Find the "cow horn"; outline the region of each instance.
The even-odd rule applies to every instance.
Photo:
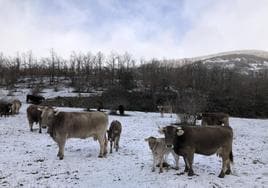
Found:
[[[57,109],[53,112],[55,112],[55,116],[57,116],[58,115],[60,111]]]
[[[184,134],[184,132],[181,127],[178,127],[177,130],[177,135],[180,136]]]
[[[164,134],[164,128],[162,128],[158,126],[158,131],[160,134]]]

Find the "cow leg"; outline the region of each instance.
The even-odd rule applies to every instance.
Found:
[[[153,155],[153,161],[152,172],[156,171],[155,170],[156,163],[157,161],[155,155]]]
[[[230,161],[231,160],[228,160],[227,167],[227,169],[225,173],[227,175],[231,174]]]
[[[225,152],[227,151],[223,149],[222,152],[222,169],[218,177],[223,178],[224,178],[226,172],[229,166],[230,169],[230,162],[229,155],[228,157],[229,152]]]
[[[106,156],[107,150],[105,143],[105,139],[106,139],[105,135],[101,136],[100,136],[97,138],[100,146],[100,152],[98,157],[100,158],[104,157],[105,154]]]
[[[106,136],[106,133],[104,136],[104,156],[108,155],[107,154],[107,150],[108,140]]]
[[[179,170],[179,155],[177,155],[174,151],[174,150],[171,152],[175,161],[175,165],[176,163],[175,168],[177,170]]]
[[[110,143],[110,153],[112,153],[113,142],[111,140]]]
[[[39,133],[42,133],[41,121],[40,123],[39,121]]]
[[[120,136],[117,136],[115,139],[115,144],[116,152],[117,152],[119,148],[119,144]]]
[[[189,170],[189,163],[184,155],[183,157],[185,164],[185,168],[184,172],[188,172]]]
[[[33,132],[33,122],[29,122],[30,131]]]
[[[162,173],[163,171],[163,163],[164,155],[162,154],[160,154],[160,161],[159,159],[160,165],[160,169],[159,173]]]
[[[58,140],[57,142],[59,149],[57,156],[58,156],[61,161],[64,157],[64,151],[66,140],[67,139],[60,139],[62,140]]]
[[[194,154],[194,152],[189,152],[188,154],[187,152],[187,156],[186,154],[184,161],[185,159],[185,162],[187,165],[189,169],[188,170],[188,176],[193,176],[194,174],[192,167],[193,160]]]

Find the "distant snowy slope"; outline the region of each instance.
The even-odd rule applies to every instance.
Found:
[[[247,73],[259,71],[268,69],[268,52],[266,51],[254,50],[243,50],[239,51],[236,51],[224,52],[210,55],[190,58],[185,58],[176,60],[164,61],[166,62],[173,66],[182,66],[197,63],[201,63],[208,67],[208,68],[212,68],[216,66],[218,67],[237,70],[241,73]]]

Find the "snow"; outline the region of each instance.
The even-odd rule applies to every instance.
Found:
[[[59,160],[56,156],[58,148],[55,143],[49,136],[44,129],[42,134],[38,134],[38,126],[35,124],[34,132],[30,132],[26,116],[26,108],[29,106],[23,102],[20,114],[6,118],[0,117],[0,187],[87,187],[126,187],[130,188],[157,187],[195,187],[199,188],[218,187],[241,187],[245,188],[258,187],[268,187],[268,120],[230,118],[230,124],[234,131],[234,140],[233,145],[234,163],[231,167],[233,171],[231,175],[228,175],[223,179],[217,177],[221,169],[221,161],[216,155],[208,156],[195,155],[193,168],[196,175],[190,178],[186,174],[178,175],[183,172],[184,166],[183,160],[180,158],[179,170],[170,169],[159,175],[159,169],[151,173],[152,157],[148,146],[144,139],[150,136],[154,136],[161,137],[157,130],[157,126],[164,126],[176,121],[175,114],[171,119],[168,114],[162,119],[158,113],[133,112],[127,111],[128,116],[109,116],[109,123],[113,120],[118,119],[122,124],[123,128],[120,143],[119,151],[111,154],[108,154],[106,158],[98,158],[99,147],[98,143],[91,138],[85,139],[72,139],[68,140],[65,149],[65,159]],[[63,108],[59,110],[70,111],[80,111],[83,109]],[[173,165],[173,160],[170,155],[168,162]]]

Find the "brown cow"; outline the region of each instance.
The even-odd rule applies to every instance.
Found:
[[[21,104],[20,100],[16,99],[12,101],[11,112],[13,115],[16,114],[18,114],[22,104]]]
[[[114,143],[114,148],[115,148],[117,152],[119,148],[119,144],[120,136],[122,130],[122,126],[120,122],[116,120],[113,120],[111,124],[109,130],[107,131],[108,135],[108,141],[110,141],[110,153],[112,153],[112,147]]]
[[[166,146],[165,139],[163,138],[156,138],[151,136],[151,137],[145,139],[146,143],[147,141],[150,149],[151,149],[153,156],[153,161],[152,172],[156,171],[155,170],[156,163],[159,162],[160,169],[159,173],[162,173],[163,171],[163,165],[165,162],[163,161],[167,161],[164,159],[169,155],[167,154],[172,153],[173,156],[175,160],[176,164],[176,165],[175,169],[178,170],[179,168],[179,157],[174,151],[172,148],[167,148]]]
[[[199,118],[197,119],[202,119],[201,125],[203,126],[212,125],[220,125],[229,126],[229,115],[224,113],[203,113],[197,117]]]
[[[222,178],[227,174],[231,174],[230,162],[233,162],[232,146],[233,136],[233,132],[231,127],[227,126],[206,126],[202,127],[190,126],[178,126],[180,127],[172,126],[167,126],[158,130],[159,132],[165,135],[166,146],[174,149],[175,153],[183,157],[185,162],[185,171],[188,172],[188,176],[194,175],[192,167],[194,157],[194,153],[205,155],[211,155],[217,153],[222,159],[222,169],[219,175],[220,178]]]
[[[31,131],[33,131],[33,125],[34,123],[39,124],[39,133],[42,133],[42,128],[46,128],[46,126],[45,125],[41,126],[41,111],[37,110],[40,109],[45,108],[42,106],[34,105],[30,105],[27,109],[27,116],[29,124],[30,130]]]
[[[60,112],[55,110],[51,108],[46,107],[42,109],[40,109],[42,112],[41,116],[42,120],[42,125],[46,125],[48,128],[48,132],[53,139],[58,145],[59,149],[57,156],[62,160],[64,156],[64,149],[67,138],[79,138],[84,139],[88,137],[94,137],[94,140],[98,140],[100,145],[100,150],[99,157],[105,156],[107,152],[107,143],[106,132],[108,124],[108,115],[102,112]]]

